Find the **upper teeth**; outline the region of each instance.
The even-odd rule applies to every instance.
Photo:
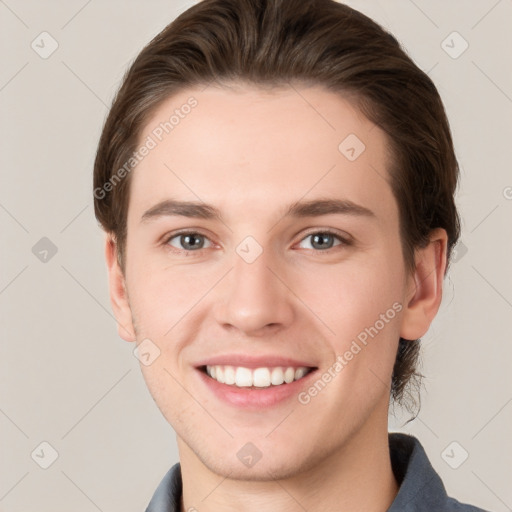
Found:
[[[290,383],[303,377],[307,374],[309,369],[306,367],[276,367],[270,368],[264,367],[253,369],[243,367],[239,367],[219,365],[210,366],[206,365],[207,374],[218,382],[239,387],[268,387],[271,385],[280,385],[284,383]]]

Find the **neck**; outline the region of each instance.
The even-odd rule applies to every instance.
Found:
[[[398,486],[392,470],[389,449],[386,417],[384,425],[367,424],[355,434],[341,447],[322,459],[320,463],[297,472],[287,479],[261,481],[237,480],[230,479],[229,475],[220,475],[211,471],[182,440],[178,438],[183,486],[181,512],[198,510],[202,512],[235,511],[259,512],[270,509],[276,512],[289,512],[303,509],[309,512],[337,510],[348,512],[364,510],[368,512],[386,512],[391,505],[398,491]]]

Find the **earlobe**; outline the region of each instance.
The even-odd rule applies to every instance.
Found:
[[[109,283],[109,290],[110,300],[117,323],[118,333],[120,337],[126,341],[131,342],[136,341],[135,331],[134,331],[132,315],[126,291],[124,276],[119,264],[117,254],[117,245],[111,234],[107,233],[105,237],[105,256],[107,267]]]
[[[416,264],[414,274],[409,277],[404,303],[405,305],[400,336],[408,341],[420,338],[427,332],[441,304],[443,281],[446,269],[447,233],[442,227],[431,231],[429,244],[425,248],[417,249],[415,258]]]

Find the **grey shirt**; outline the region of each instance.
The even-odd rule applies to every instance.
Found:
[[[388,512],[487,512],[482,509],[467,504],[463,504],[453,498],[448,497],[444,486],[440,478],[433,468],[419,440],[412,436],[400,433],[389,433],[389,444],[392,468],[396,479],[400,486],[399,491]],[[182,491],[182,482],[180,465],[178,462],[169,470],[156,490],[145,512],[180,512],[180,503]]]

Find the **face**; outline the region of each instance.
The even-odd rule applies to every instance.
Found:
[[[386,135],[356,110],[349,101],[318,86],[306,88],[288,87],[267,91],[241,86],[185,90],[162,103],[140,135],[140,145],[152,139],[155,143],[132,173],[127,226],[125,283],[128,305],[117,313],[135,333],[143,358],[142,372],[156,403],[177,434],[180,453],[191,453],[213,472],[233,478],[262,479],[290,476],[315,465],[348,446],[350,439],[369,437],[376,428],[386,429],[390,382],[399,338],[407,328],[406,307],[410,300],[411,282],[406,273],[400,244],[398,208],[389,184]],[[180,114],[171,131],[165,124],[177,109]],[[214,368],[216,380],[203,370]],[[199,203],[184,207],[175,202]]]

